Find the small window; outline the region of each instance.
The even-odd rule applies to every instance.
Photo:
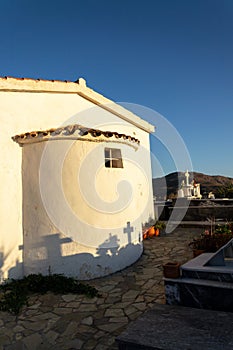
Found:
[[[123,168],[123,165],[121,151],[120,149],[109,148],[105,148],[105,167],[110,168]]]

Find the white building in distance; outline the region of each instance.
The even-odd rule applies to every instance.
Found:
[[[17,278],[33,273],[59,273],[85,280],[109,274],[122,269],[136,261],[140,257],[143,248],[142,235],[142,224],[154,217],[149,135],[155,129],[152,125],[129,111],[86,86],[85,80],[81,78],[76,82],[68,82],[10,78],[0,78],[1,163],[0,174],[1,181],[0,238],[0,279]]]
[[[202,197],[200,190],[200,184],[195,182],[193,179],[191,183],[189,183],[189,179],[190,175],[188,171],[189,170],[187,170],[184,175],[185,175],[185,180],[186,181],[182,180],[181,187],[178,191],[178,198],[185,198],[189,200],[194,199],[201,199]]]

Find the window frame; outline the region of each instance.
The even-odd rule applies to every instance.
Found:
[[[121,149],[117,148],[109,147],[105,147],[104,151],[105,161],[105,168],[123,169],[123,162]]]

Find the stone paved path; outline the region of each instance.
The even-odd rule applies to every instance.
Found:
[[[164,294],[164,288],[162,276],[162,264],[171,261],[178,261],[183,263],[191,258],[192,254],[187,245],[190,240],[203,230],[196,228],[178,228],[170,235],[158,237],[144,241],[144,252],[141,258],[133,265],[122,271],[106,277],[93,280],[87,283],[96,287],[100,293],[101,297],[90,299],[84,296],[74,295],[54,295],[50,293],[32,296],[28,307],[25,307],[18,317],[9,314],[4,312],[0,312],[0,350],[56,350],[91,349],[102,350],[109,349],[113,350],[118,349],[114,338],[121,333],[129,323],[134,320],[155,303],[165,303]]]

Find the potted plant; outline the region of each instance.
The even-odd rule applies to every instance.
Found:
[[[209,248],[210,243],[207,244],[207,239],[203,237],[202,238],[196,239],[195,239],[189,243],[189,247],[192,249],[193,253],[193,257],[195,257],[207,251],[207,248]]]
[[[210,232],[207,230],[197,239],[195,239],[189,243],[189,247],[191,247],[193,251],[193,256],[195,257],[200,254],[204,252],[215,252],[229,241],[233,236],[232,230],[230,226],[231,225],[225,224],[223,225],[218,225],[216,229]]]
[[[162,231],[166,228],[166,224],[162,221],[156,221],[155,225],[154,223],[155,235],[158,236],[161,232]]]
[[[180,263],[176,262],[169,262],[163,265],[163,274],[165,278],[179,278],[180,276]]]

